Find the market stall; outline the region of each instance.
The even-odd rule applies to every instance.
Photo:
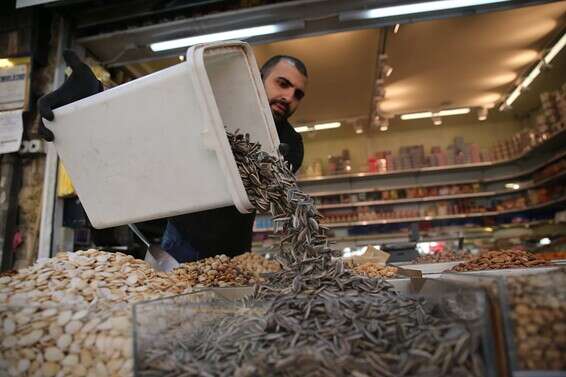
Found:
[[[56,111],[51,158],[59,177],[50,215],[40,228],[52,240],[30,267],[5,269],[0,275],[0,376],[492,376],[563,375],[566,370],[565,224],[566,110],[565,2],[496,2],[482,6],[381,16],[362,3],[330,2],[279,2],[270,5],[242,4],[237,10],[224,3],[131,9],[98,4],[86,12],[74,1],[51,5],[75,25],[68,33],[84,59],[108,90]],[[165,219],[180,211],[194,212],[232,201],[238,208],[256,211],[252,249],[232,258],[222,254],[165,268],[147,257],[162,240]],[[265,101],[254,97],[262,78],[251,62],[261,64],[276,53],[297,56],[307,64],[310,79],[304,102],[290,120],[302,137],[305,153],[301,169],[295,175],[272,141],[274,124],[264,117]],[[184,37],[183,29],[201,20],[203,30],[224,31],[219,25],[231,19],[230,30],[273,17],[273,9],[280,11],[280,30],[249,38],[246,44],[210,45],[211,55],[182,47],[155,46]],[[189,155],[206,167],[188,179],[177,177]],[[171,172],[152,162],[163,156],[174,156],[179,168]],[[114,124],[116,118],[135,119],[136,133]],[[153,109],[152,98],[169,111],[164,125]],[[175,185],[196,190],[185,198],[175,195]],[[204,128],[188,132],[183,124],[193,122]],[[96,146],[102,135],[113,135],[112,142]],[[97,129],[84,127],[101,119],[107,121]],[[186,102],[178,112],[172,111],[180,97]],[[254,98],[253,106],[245,102],[242,93]],[[206,102],[198,96],[206,89]],[[114,11],[107,21],[101,15]]]

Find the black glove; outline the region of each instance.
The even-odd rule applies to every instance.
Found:
[[[79,59],[75,52],[69,50],[63,51],[63,56],[66,63],[72,70],[70,77],[64,82],[62,86],[54,91],[43,96],[38,101],[38,108],[40,116],[50,121],[54,119],[53,109],[60,107],[103,91],[103,85],[95,76],[89,67]],[[47,141],[54,141],[54,134],[44,125],[42,120],[40,120],[39,135]]]

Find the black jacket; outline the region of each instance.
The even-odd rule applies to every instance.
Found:
[[[234,256],[251,250],[253,227],[255,213],[241,214],[234,205],[200,212],[177,216],[169,219],[183,237],[194,249],[198,250],[200,259],[220,254],[225,254],[229,256]],[[285,122],[276,126],[280,142],[288,144],[289,148],[287,155],[287,160],[291,165],[294,173],[298,170],[302,163],[304,154],[302,138],[286,120]]]

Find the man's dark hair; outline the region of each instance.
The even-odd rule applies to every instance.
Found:
[[[292,64],[300,73],[306,77],[308,77],[307,69],[304,63],[300,60],[294,57],[286,55],[278,55],[271,57],[268,61],[264,63],[260,70],[261,75],[262,79],[266,78],[274,67],[281,61],[285,60]]]

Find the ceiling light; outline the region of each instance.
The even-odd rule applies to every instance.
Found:
[[[488,111],[489,110],[485,107],[482,107],[478,109],[478,119],[479,121],[483,121],[487,119]]]
[[[432,112],[421,112],[419,113],[415,113],[405,114],[401,115],[401,119],[404,120],[409,120],[418,119],[429,118],[433,116]]]
[[[340,15],[340,21],[343,21],[357,19],[368,19],[392,17],[396,16],[429,12],[475,6],[512,1],[510,0],[445,0],[443,1],[432,1],[419,3],[377,8],[363,11],[356,11],[346,12]]]
[[[294,23],[278,24],[260,26],[215,33],[201,35],[155,43],[150,44],[151,50],[155,52],[186,47],[201,43],[207,43],[225,40],[241,40],[252,37],[273,34],[292,29],[296,29],[299,28],[299,24],[295,22]],[[300,23],[304,26],[304,23]]]
[[[0,59],[0,68],[8,68],[14,66],[14,63],[9,59]]]
[[[296,132],[301,133],[310,131],[310,128],[307,126],[298,126],[300,127],[296,127],[295,130]]]
[[[184,61],[185,58],[184,55],[179,55],[179,57],[178,57],[180,61]]]
[[[381,131],[386,131],[388,130],[388,126],[386,125],[381,125],[379,129]]]
[[[541,72],[542,63],[540,61],[532,70],[522,82],[520,85],[522,88],[526,89]]]
[[[392,76],[391,75],[393,71],[393,67],[389,65],[385,64],[384,64],[383,68],[383,72],[385,76],[386,77]]]
[[[438,115],[440,116],[444,116],[459,115],[467,114],[470,112],[470,108],[456,108],[458,109],[454,109],[444,110],[440,111]]]
[[[361,134],[363,133],[363,129],[361,128],[356,128],[355,131],[356,134]]]
[[[517,86],[514,90],[509,96],[501,105],[499,108],[500,111],[509,108],[512,104],[518,97],[521,93],[521,86]]]
[[[536,65],[522,81],[511,93],[504,102],[500,105],[499,110],[501,111],[511,107],[511,106],[519,96],[521,93],[521,91],[527,88],[541,72],[544,66],[549,64],[559,52],[563,49],[566,44],[566,32],[550,49],[540,62]]]
[[[400,115],[402,120],[411,120],[416,119],[431,118],[434,116],[440,116],[440,117],[444,116],[461,115],[466,114],[470,112],[470,108],[458,108],[456,109],[442,110],[437,113],[427,112],[412,113]]]
[[[551,244],[551,240],[547,237],[545,237],[539,240],[539,245],[541,245],[542,246]]]
[[[397,34],[399,30],[400,26],[400,24],[396,24],[394,28],[394,34]]]
[[[432,118],[433,124],[438,126],[441,125],[442,125],[442,118],[439,116],[433,116]]]
[[[328,123],[318,124],[314,125],[314,130],[321,130],[338,128],[342,125],[341,124],[340,122],[330,122],[332,123]]]
[[[493,232],[494,229],[491,227],[486,227],[485,226],[484,231],[489,232]]]
[[[507,189],[517,190],[520,189],[520,185],[517,183],[506,183],[504,187]]]
[[[564,33],[560,39],[558,41],[549,51],[543,59],[546,64],[549,64],[554,58],[562,49],[566,44],[566,33]]]

